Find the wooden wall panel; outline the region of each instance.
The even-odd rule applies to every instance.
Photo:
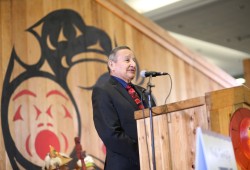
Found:
[[[88,153],[94,156],[98,166],[102,168],[105,154],[105,149],[94,128],[92,119],[91,88],[96,82],[100,83],[107,74],[106,62],[108,52],[116,45],[128,45],[134,50],[138,63],[138,74],[142,69],[168,72],[172,79],[172,91],[167,103],[204,95],[206,92],[236,85],[234,79],[216,67],[208,63],[179,43],[164,30],[134,11],[121,1],[109,0],[38,0],[34,1],[24,0],[0,0],[0,59],[1,71],[0,75],[1,114],[0,163],[0,169],[9,169],[17,167],[27,169],[35,169],[43,165],[43,161],[40,156],[45,154],[39,148],[48,146],[37,140],[45,136],[52,136],[53,142],[57,141],[61,147],[60,151],[64,151],[73,157],[73,136],[80,134],[83,148]],[[153,93],[158,105],[164,104],[166,97],[170,90],[170,80],[168,76],[154,78],[152,82],[155,86]],[[60,114],[52,116],[48,114],[63,113],[67,111],[72,114],[72,118],[68,123]],[[138,75],[133,82],[146,87],[148,79],[143,79]],[[20,91],[27,95],[22,98],[14,99]],[[14,154],[6,147],[15,148],[19,155]],[[20,107],[22,119],[15,115]],[[51,126],[42,130],[38,129],[46,124]],[[57,44],[61,44],[68,43],[62,48]],[[62,28],[63,23],[69,27]],[[62,25],[56,25],[60,20]],[[62,53],[65,48],[68,53]],[[48,98],[52,94],[53,100]],[[37,120],[42,121],[37,125]],[[73,45],[79,37],[79,41]],[[53,95],[58,94],[57,99]],[[36,96],[35,100],[30,96]],[[63,10],[66,16],[62,15]],[[81,24],[76,25],[76,21]],[[54,110],[52,106],[57,106]],[[180,134],[188,133],[184,131]],[[22,123],[23,118],[26,122]]]

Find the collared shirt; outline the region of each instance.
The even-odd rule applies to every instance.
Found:
[[[125,88],[127,87],[128,83],[127,83],[123,80],[120,78],[114,76],[110,76],[114,78]]]

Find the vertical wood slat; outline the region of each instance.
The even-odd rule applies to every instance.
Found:
[[[9,22],[11,19],[11,8],[10,10],[11,2],[9,1],[0,1],[0,70],[1,68],[0,75],[0,95],[2,96],[3,83],[3,79],[6,71],[7,69],[7,64],[9,60],[9,58],[2,56],[6,56],[10,55],[11,48],[12,47],[6,44],[11,44],[12,42],[11,28],[12,28],[11,22]],[[1,127],[0,136],[0,169],[8,169],[8,168],[10,164],[7,157],[6,156],[5,157],[6,153],[5,147],[2,135],[2,129]],[[0,122],[0,126],[2,127],[2,122]],[[1,108],[1,103],[0,106]]]

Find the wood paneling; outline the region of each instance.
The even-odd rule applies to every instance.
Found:
[[[154,137],[155,145],[154,147],[155,151],[156,169],[162,169],[160,170],[171,169],[184,169],[182,170],[194,169],[195,159],[195,140],[196,128],[199,126],[208,130],[210,126],[209,124],[205,101],[205,97],[195,98],[195,99],[178,102],[156,107],[153,108],[153,117]],[[138,133],[139,140],[140,152],[141,169],[146,170],[153,169],[152,164],[152,155],[151,130],[150,119],[148,115],[148,110],[145,110],[145,119],[140,119],[144,112],[140,111],[136,112]],[[154,113],[157,112],[158,114]]]

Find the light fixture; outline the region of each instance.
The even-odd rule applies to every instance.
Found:
[[[138,12],[140,13],[144,13],[150,11],[151,11],[160,7],[172,4],[176,2],[180,1],[182,0],[124,0],[124,1]]]
[[[236,80],[237,84],[241,85],[245,83],[245,79],[243,78],[237,78]]]

